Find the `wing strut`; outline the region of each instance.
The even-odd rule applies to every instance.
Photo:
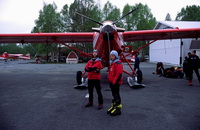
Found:
[[[92,56],[77,49],[66,44],[60,41],[54,40],[56,42],[68,47],[71,49],[72,49],[80,53],[81,54],[85,55],[89,57],[93,57]]]
[[[127,74],[131,76],[134,74],[136,74],[136,73],[132,67],[129,62],[129,61],[125,58],[131,54],[134,54],[140,50],[153,43],[158,40],[160,40],[158,39],[156,40],[154,40],[150,42],[147,44],[146,44],[143,46],[133,51],[133,52],[126,55],[125,56],[122,52],[120,55],[125,59],[133,74],[130,73],[124,70],[123,71]]]
[[[143,46],[133,51],[132,54],[133,54],[144,48],[149,45],[153,43],[158,40],[160,39],[155,39],[157,40],[154,40],[150,42],[147,44],[146,44]]]

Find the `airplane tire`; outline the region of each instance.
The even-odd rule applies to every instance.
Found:
[[[142,77],[143,79],[142,72],[141,70],[137,70],[137,83],[141,84],[142,82]]]
[[[81,71],[77,71],[76,80],[77,80],[77,84],[79,85],[83,82],[81,80],[82,78],[82,72]]]

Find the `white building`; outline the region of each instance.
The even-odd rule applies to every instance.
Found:
[[[200,38],[198,39],[182,39],[164,40],[160,40],[155,42],[150,45],[149,49],[150,62],[160,62],[178,65],[182,64],[184,60],[184,57],[187,56],[188,52],[193,52],[191,51],[195,49],[197,51],[197,55],[200,56]],[[193,22],[189,21],[159,21],[155,27],[154,29],[156,30],[159,29],[174,29],[178,27],[179,29],[190,28],[199,28],[200,26],[200,21]]]

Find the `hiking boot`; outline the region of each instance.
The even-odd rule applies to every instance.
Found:
[[[85,106],[86,107],[90,107],[94,104],[92,102],[88,102]]]
[[[188,83],[188,85],[192,86],[193,84],[191,80],[189,80]]]
[[[110,114],[113,110],[115,105],[114,101],[111,105],[111,109],[110,107],[107,111],[107,114]]]
[[[121,111],[122,105],[120,105],[122,104],[118,105],[115,107],[114,108],[111,112],[110,115],[111,116],[121,115]]]
[[[103,108],[103,104],[99,104],[98,108],[97,109],[99,110]]]

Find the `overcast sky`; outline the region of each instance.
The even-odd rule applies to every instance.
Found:
[[[0,33],[30,33],[35,24],[34,22],[37,18],[38,20],[39,12],[43,7],[43,3],[51,4],[55,1],[55,2],[58,7],[58,13],[66,3],[69,5],[75,0],[4,0],[0,0]],[[178,12],[180,12],[182,8],[187,6],[188,5],[199,5],[200,7],[200,0],[108,0],[114,5],[115,5],[122,10],[125,4],[134,5],[137,3],[147,4],[149,8],[150,8],[152,13],[157,20],[158,21],[164,20],[168,12],[171,16],[172,20],[174,20]],[[101,1],[102,8],[107,1],[107,0],[98,0]]]

